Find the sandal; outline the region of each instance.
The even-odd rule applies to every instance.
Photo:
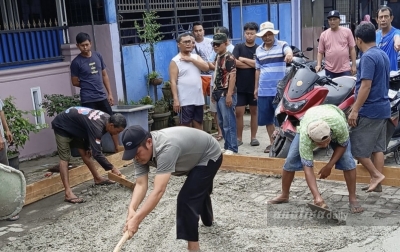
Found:
[[[271,149],[271,145],[269,145],[265,148],[264,153],[269,153]]]
[[[16,221],[20,219],[18,218],[20,218],[18,214],[16,215],[11,217],[6,220],[9,221]]]
[[[83,203],[86,201],[82,198],[76,198],[66,199],[65,197],[64,201],[72,204],[78,204]]]
[[[255,138],[251,140],[250,145],[253,146],[259,146],[260,145],[259,141]]]
[[[105,180],[104,180],[98,183],[95,183],[95,186],[104,185],[111,185],[117,183],[108,179]]]

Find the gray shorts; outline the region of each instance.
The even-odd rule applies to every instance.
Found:
[[[372,153],[379,152],[384,152],[386,149],[386,139],[387,119],[372,119],[364,117],[360,117],[357,121],[357,126],[350,129],[350,136],[352,155],[356,158],[369,158]]]

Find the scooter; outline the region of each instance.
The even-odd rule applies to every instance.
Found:
[[[296,134],[296,127],[300,125],[300,120],[308,109],[314,106],[325,104],[332,104],[337,106],[347,114],[355,100],[354,93],[356,78],[351,76],[345,76],[332,79],[326,76],[320,76],[311,70],[309,66],[295,62],[291,63],[297,68],[295,75],[287,84],[283,92],[283,96],[276,109],[275,116],[280,127],[279,132],[275,134],[275,138],[271,148],[269,156],[283,158],[287,157],[290,145]]]

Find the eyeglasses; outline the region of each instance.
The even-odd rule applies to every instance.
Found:
[[[212,42],[214,43],[211,43],[213,47],[218,47],[222,44],[220,43],[218,43]]]
[[[186,41],[182,41],[179,43],[187,45],[190,44],[194,44],[196,43],[191,40],[184,40]]]
[[[383,16],[378,16],[379,21],[380,20],[384,20],[383,19],[387,20],[391,17],[388,15],[381,15]]]

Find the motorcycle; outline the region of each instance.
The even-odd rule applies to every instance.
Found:
[[[284,89],[282,97],[276,109],[275,115],[280,128],[275,137],[273,144],[272,144],[269,156],[283,158],[287,157],[290,145],[296,134],[296,127],[300,125],[300,120],[308,109],[314,106],[325,104],[332,104],[337,106],[347,114],[355,100],[354,93],[356,78],[351,76],[345,76],[332,79],[326,76],[321,76],[311,70],[309,65],[295,62],[291,63],[297,69],[293,78],[289,80]]]

